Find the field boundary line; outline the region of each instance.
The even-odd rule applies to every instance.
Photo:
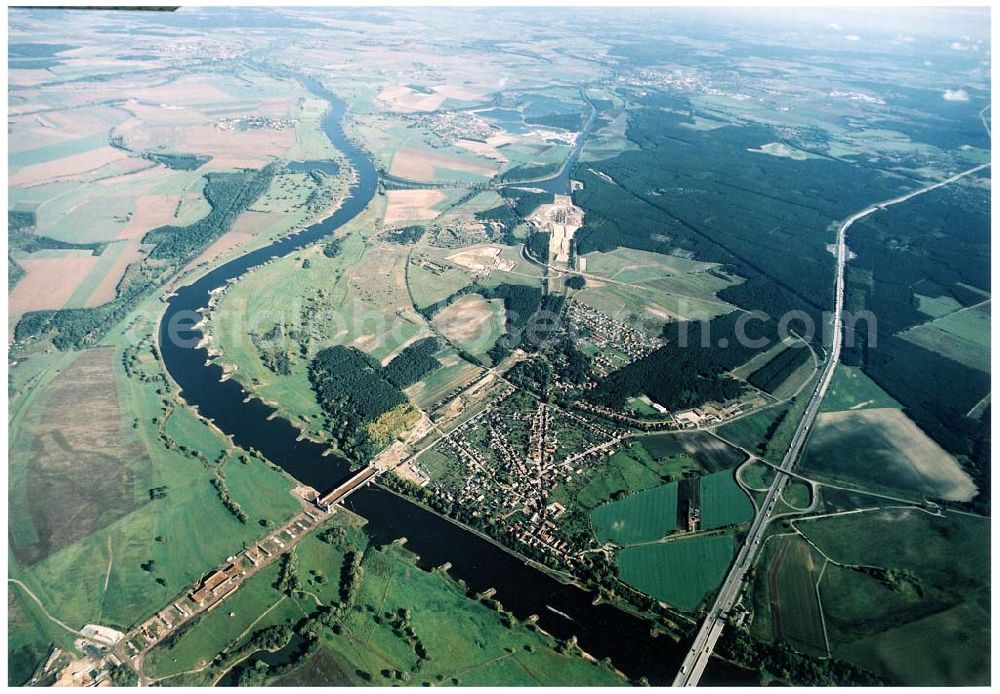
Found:
[[[814,589],[822,625],[827,657],[832,657],[832,653],[830,645],[823,606],[820,591],[820,584],[825,574],[825,572],[829,564],[829,560],[824,557],[824,563],[819,575],[814,585]]]

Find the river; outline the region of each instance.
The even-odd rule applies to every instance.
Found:
[[[405,536],[408,548],[419,555],[421,565],[427,568],[451,562],[451,574],[475,590],[496,589],[496,599],[521,619],[536,614],[541,628],[563,639],[575,634],[582,649],[598,658],[609,657],[616,667],[634,680],[644,675],[654,684],[670,684],[679,666],[687,646],[663,636],[652,637],[649,622],[607,604],[592,605],[594,595],[574,586],[566,585],[537,570],[492,543],[423,508],[379,487],[367,487],[353,494],[346,503],[354,511],[368,519],[367,531],[375,541],[383,543]],[[197,311],[208,306],[212,291],[273,257],[285,255],[325,237],[360,213],[375,195],[378,178],[374,165],[361,149],[347,139],[340,124],[347,110],[344,103],[311,78],[299,77],[312,92],[331,103],[321,125],[335,147],[345,155],[358,175],[345,202],[329,217],[298,232],[228,262],[178,290],[169,299],[159,327],[159,345],[164,364],[181,389],[182,397],[243,448],[253,448],[298,480],[321,491],[335,487],[350,475],[349,461],[336,455],[325,455],[327,446],[299,438],[300,431],[259,399],[250,399],[236,380],[223,380],[222,367],[209,363],[207,349],[196,347],[203,334],[193,326],[202,318]],[[550,183],[561,191],[568,186],[569,162],[560,174],[536,186]]]

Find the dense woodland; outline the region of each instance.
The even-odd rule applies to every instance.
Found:
[[[681,249],[693,252],[697,259],[716,262],[747,281],[724,290],[719,296],[743,308],[765,310],[774,317],[793,309],[803,310],[818,319],[821,311],[832,308],[834,260],[824,247],[835,240],[833,220],[842,219],[865,205],[912,187],[911,182],[891,178],[865,165],[818,158],[800,161],[769,156],[746,151],[777,138],[772,129],[758,125],[719,128],[709,131],[680,127],[691,121],[692,108],[685,98],[650,91],[633,99],[647,108],[635,108],[630,114],[627,136],[640,147],[600,163],[599,169],[616,181],[611,183],[581,165],[574,174],[585,186],[573,194],[574,202],[586,211],[585,223],[575,236],[578,252],[605,251],[622,246],[664,253]]]
[[[317,399],[327,416],[329,431],[343,452],[359,460],[365,460],[374,452],[364,426],[407,400],[398,387],[392,383],[378,361],[353,347],[338,345],[318,351],[310,366],[309,379]]]
[[[385,368],[384,372],[387,379],[398,388],[404,388],[418,381],[441,364],[432,356],[442,348],[438,338],[428,337],[416,341],[401,351]]]
[[[209,214],[190,225],[182,227],[167,225],[147,232],[142,243],[157,244],[150,254],[150,258],[174,260],[187,259],[195,255],[230,228],[237,216],[252,204],[269,187],[276,168],[270,165],[259,171],[243,171],[232,173],[213,173],[206,176],[204,195],[211,207]]]
[[[771,393],[783,383],[797,369],[810,359],[810,351],[801,343],[796,343],[782,351],[748,376],[747,381],[761,390]]]
[[[966,415],[990,390],[990,375],[960,363],[903,338],[897,334],[931,318],[917,309],[917,295],[932,298],[949,298],[966,308],[985,302],[990,291],[989,242],[989,191],[969,185],[956,185],[914,198],[903,205],[890,207],[861,220],[851,228],[850,247],[857,256],[848,263],[845,307],[850,311],[869,310],[876,317],[875,344],[870,343],[868,321],[859,321],[845,332],[844,362],[858,365],[905,408],[907,415],[947,450],[962,457],[981,491],[972,505],[982,512],[989,509],[989,418],[974,421]]]
[[[742,332],[750,340],[764,340],[764,346],[757,348],[745,346],[737,336],[741,312],[734,312],[716,318],[709,322],[673,322],[666,325],[663,331],[664,344],[653,352],[615,372],[600,382],[588,396],[594,402],[610,407],[621,408],[629,397],[645,394],[669,410],[684,409],[710,401],[725,401],[739,396],[745,387],[741,382],[728,375],[728,371],[774,345],[778,339],[777,326],[774,321],[743,320]]]

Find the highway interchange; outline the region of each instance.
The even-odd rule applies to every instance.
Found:
[[[748,531],[745,540],[689,650],[674,681],[672,686],[696,686],[702,676],[731,611],[739,600],[748,575],[759,550],[776,503],[790,477],[779,470]],[[847,259],[846,232],[853,223],[881,209],[904,202],[916,196],[944,186],[989,167],[988,163],[966,170],[944,180],[898,197],[872,205],[850,216],[839,226],[836,247],[836,275],[834,320],[830,354],[793,438],[791,444],[779,467],[781,471],[790,471],[799,457],[813,425],[839,360],[843,337],[844,272]]]

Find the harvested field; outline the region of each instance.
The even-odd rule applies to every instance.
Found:
[[[953,457],[932,440],[899,409],[877,408],[820,414],[803,460],[803,468],[849,483],[871,485],[928,497],[957,501],[969,501],[978,493],[974,482]]]
[[[104,527],[141,504],[141,499],[134,487],[134,468],[144,455],[142,447],[124,435],[123,416],[112,370],[115,352],[111,347],[87,350],[68,368],[54,379],[45,397],[31,404],[18,437],[27,456],[23,478],[14,481],[11,488],[12,514],[18,525],[17,532],[12,531],[12,549],[20,562],[32,564]]]
[[[446,260],[466,268],[475,272],[494,267],[502,251],[501,247],[495,246],[479,246],[481,247],[468,248],[446,257]]]
[[[114,299],[119,282],[129,266],[133,263],[139,262],[143,257],[141,250],[141,245],[138,240],[130,240],[110,246],[105,250],[95,271],[100,274],[96,285],[83,304],[86,307],[94,307]],[[104,263],[104,255],[113,254],[106,267],[102,267]]]
[[[493,176],[498,170],[497,163],[473,156],[464,156],[442,152],[404,147],[398,150],[392,160],[390,171],[392,175],[414,180],[429,181],[436,180],[436,169],[440,169],[473,174],[485,177]]]
[[[441,213],[433,207],[448,198],[443,191],[430,189],[428,190],[391,190],[386,193],[387,203],[384,219],[385,225],[430,220],[435,218]]]
[[[488,301],[476,294],[470,294],[461,297],[437,314],[432,322],[449,340],[474,353],[484,352],[490,348],[503,331],[502,302],[498,300]]]
[[[181,198],[181,195],[141,195],[135,199],[135,206],[128,223],[118,234],[118,238],[125,239],[140,239],[149,231],[158,227],[172,223]]]
[[[436,92],[428,93],[418,92],[404,85],[394,85],[383,89],[376,97],[386,110],[404,113],[410,113],[422,111],[433,111],[439,108],[448,96]]]
[[[13,316],[32,310],[55,309],[62,308],[95,267],[99,259],[88,251],[58,251],[59,255],[44,257],[17,259],[26,273],[9,295],[9,313]]]
[[[50,161],[24,166],[10,177],[8,185],[18,187],[30,187],[42,184],[70,178],[94,171],[111,163],[128,158],[128,154],[120,150],[110,147],[101,147],[86,152]]]

